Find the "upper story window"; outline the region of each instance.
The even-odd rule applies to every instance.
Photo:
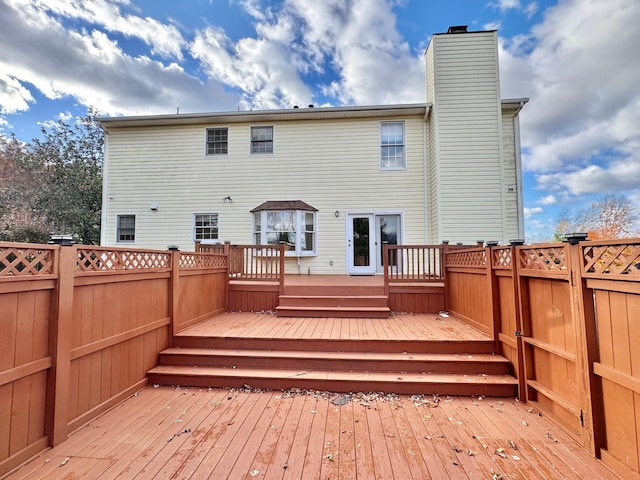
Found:
[[[381,150],[380,169],[405,169],[405,149],[404,126],[404,122],[382,122],[380,131],[381,139]]]
[[[212,240],[218,240],[219,236],[218,217],[218,213],[195,213],[193,216],[193,237],[194,241],[206,242]]]
[[[128,215],[117,215],[117,223],[116,242],[128,242],[130,243],[135,242],[135,215],[126,214]]]
[[[258,245],[285,245],[285,255],[290,256],[316,255],[316,209],[301,201],[271,201],[264,203],[252,211],[253,215],[253,230],[254,242]]]
[[[267,154],[273,153],[273,126],[261,126],[259,127],[251,127],[251,154],[269,153]]]
[[[206,131],[206,155],[226,155],[228,152],[228,128],[225,127],[221,128],[208,128]]]

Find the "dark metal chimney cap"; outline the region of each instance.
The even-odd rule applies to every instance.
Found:
[[[468,26],[466,25],[460,25],[458,26],[450,26],[448,29],[447,33],[451,34],[466,33],[468,32]]]

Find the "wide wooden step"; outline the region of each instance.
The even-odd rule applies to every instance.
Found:
[[[316,305],[313,298],[308,298],[309,303],[305,306],[287,306],[279,305],[276,309],[276,315],[280,317],[312,317],[329,318],[333,317],[338,318],[384,318],[388,317],[390,313],[390,309],[386,306],[377,307],[373,306],[328,306]]]
[[[311,305],[318,307],[362,307],[366,308],[371,307],[388,307],[388,297],[384,295],[281,295],[279,298],[279,306],[294,307],[298,306],[307,307]]]
[[[207,366],[230,368],[268,368],[283,369],[290,368],[304,370],[347,370],[421,373],[457,373],[503,375],[509,372],[509,361],[500,355],[489,354],[403,353],[336,352],[316,351],[282,350],[275,351],[263,350],[212,349],[196,348],[170,348],[161,352],[159,361],[161,365]]]
[[[283,295],[299,296],[361,296],[384,295],[384,285],[364,285],[342,284],[338,281],[333,285],[285,285]]]
[[[340,352],[396,353],[469,354],[489,354],[494,352],[495,344],[492,340],[434,340],[426,341],[422,339],[410,340],[388,339],[366,339],[358,338],[354,339],[338,338],[279,338],[259,336],[248,336],[244,337],[219,335],[215,336],[189,335],[181,334],[173,337],[173,346],[183,348],[231,349],[236,350],[266,350]],[[304,322],[306,319],[286,319],[290,322]]]
[[[208,387],[247,387],[270,389],[288,389],[293,388],[323,390],[337,392],[379,392],[405,394],[473,395],[516,396],[517,381],[509,375],[488,375],[420,373],[398,373],[346,371],[250,368],[232,368],[193,366],[175,366],[159,365],[148,372],[149,381],[154,384]]]

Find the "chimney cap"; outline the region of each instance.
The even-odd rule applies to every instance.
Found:
[[[467,31],[468,26],[466,25],[459,25],[457,26],[450,26],[447,31],[448,34],[468,33],[468,29]]]

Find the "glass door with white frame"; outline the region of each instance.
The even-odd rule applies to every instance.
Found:
[[[354,275],[372,275],[376,273],[376,258],[377,258],[375,246],[375,216],[371,214],[350,214],[348,218],[347,249],[348,247],[348,273]]]
[[[383,249],[385,244],[392,245],[396,245],[400,244],[400,224],[401,216],[398,214],[381,214],[375,216],[375,238],[376,260],[376,273],[383,273]],[[398,268],[398,260],[397,251],[391,251],[389,257],[389,265],[392,270]]]

